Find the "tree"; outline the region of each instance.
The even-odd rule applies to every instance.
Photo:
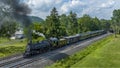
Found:
[[[73,13],[72,10],[68,16],[68,23],[69,27],[68,25],[69,30],[68,28],[69,32],[68,30],[69,34],[70,35],[77,34],[78,32],[78,28],[77,15],[76,13]]]
[[[97,17],[96,17],[91,20],[93,20],[92,24],[93,22],[92,26],[93,24],[93,30],[98,30],[102,29],[101,25],[102,27],[101,22]]]
[[[64,14],[63,13],[60,17],[60,25],[61,31],[60,29],[62,36],[64,36],[69,35],[67,34],[68,32],[68,17]]]
[[[5,21],[1,24],[0,33],[1,31],[0,36],[3,37],[7,37],[8,38],[12,36],[12,34],[13,36],[16,31],[18,27],[18,23],[17,25],[16,21],[7,20]]]
[[[12,36],[12,34],[13,36],[18,26],[17,22],[16,21],[12,16],[12,13],[10,13],[11,8],[10,7],[6,7],[4,3],[3,2],[5,1],[2,1],[1,5],[2,4],[1,6],[0,4],[0,37],[7,37],[8,38]],[[11,1],[9,0],[5,2]]]
[[[37,32],[43,33],[43,27],[41,23],[33,23],[33,27],[32,30],[35,30]]]
[[[60,38],[61,34],[60,29],[60,22],[58,13],[55,7],[54,7],[51,12],[50,16],[47,16],[46,22],[47,28],[46,33],[45,33],[48,38],[53,37],[55,37]]]
[[[32,29],[32,43],[37,43],[35,42],[41,41],[46,39],[43,33],[43,25],[42,24],[38,22],[34,22],[31,29]]]
[[[80,31],[81,32],[91,31],[94,30],[94,26],[92,18],[88,15],[84,14],[86,15],[82,15],[84,16],[78,19],[78,20]]]
[[[120,9],[116,10],[113,11],[113,15],[112,19],[113,23],[112,23],[115,35],[115,37],[117,37],[116,34],[119,33],[120,35],[120,27],[119,29],[120,25]]]
[[[101,25],[101,29],[105,29],[103,30],[109,31],[110,30],[111,22],[110,20],[101,19],[100,21]]]

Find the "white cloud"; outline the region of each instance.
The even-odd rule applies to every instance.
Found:
[[[110,19],[112,15],[113,10],[115,9],[116,1],[114,0],[102,0],[96,1],[98,0],[93,0],[89,3],[88,4],[87,6],[89,6],[83,10],[81,15],[86,14],[88,14],[93,17],[98,16],[96,17],[101,18]],[[120,5],[118,6],[116,7],[120,7]],[[120,1],[118,2],[119,4],[120,2]]]
[[[28,5],[30,5],[30,8],[31,6],[34,10],[47,11],[48,11],[53,4],[52,5],[53,0],[49,1],[51,0],[29,0]]]
[[[116,1],[111,0],[107,0],[109,1],[106,3],[102,3],[100,7],[103,8],[110,8],[114,6],[115,2]]]
[[[49,15],[50,10],[54,7],[59,7],[59,6],[62,2],[62,0],[28,0],[26,3],[30,6],[32,10],[32,14],[30,15],[38,16],[44,18],[48,15]]]
[[[65,3],[60,7],[62,8],[60,8],[62,13],[67,13],[71,11],[78,12],[80,12],[82,10],[82,6],[83,8],[86,4],[85,3],[80,1],[81,0],[72,0],[70,1]]]
[[[31,15],[38,16],[45,19],[46,16],[48,16],[53,7],[56,7],[59,12],[59,14],[65,13],[66,14],[67,14],[71,11],[75,12],[79,15],[77,16],[80,16],[84,14],[89,14],[89,15],[94,17],[95,16],[99,17],[100,18],[105,18],[107,19],[111,17],[112,13],[113,10],[115,9],[119,9],[120,7],[120,0],[29,0],[25,2],[31,7],[32,11]]]

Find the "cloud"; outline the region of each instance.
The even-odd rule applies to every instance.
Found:
[[[62,0],[29,0],[25,2],[29,5],[30,8],[31,6],[32,12],[31,16],[32,15],[41,17],[45,19],[48,14],[49,16],[49,13],[53,7],[61,7],[59,6],[62,2]]]
[[[45,19],[47,15],[48,16],[49,15],[51,10],[52,10],[53,7],[56,7],[59,12],[59,14],[65,13],[66,14],[67,14],[71,11],[75,12],[79,15],[77,16],[82,16],[84,14],[88,14],[93,17],[98,16],[96,17],[108,19],[112,16],[112,11],[115,9],[119,9],[120,7],[119,2],[120,4],[120,0],[27,0],[26,3],[31,7],[32,11],[31,15],[37,16],[41,17]]]
[[[107,0],[109,1],[106,3],[102,3],[100,7],[103,8],[110,8],[114,6],[115,2],[116,1],[111,0]]]
[[[67,13],[71,11],[78,12],[79,12],[84,9],[81,7],[85,7],[86,4],[83,2],[79,0],[72,0],[70,1],[69,1],[65,3],[60,7],[62,8],[60,8],[62,13]]]
[[[30,5],[30,7],[31,7],[35,10],[39,10],[44,12],[45,11],[49,11],[51,7],[52,5],[53,7],[52,1],[53,3],[53,0],[49,1],[51,0],[46,1],[48,0],[29,0],[28,5]]]
[[[101,18],[110,19],[112,15],[113,10],[115,9],[116,1],[110,0],[102,0],[96,1],[98,0],[93,0],[89,3],[88,4],[87,6],[89,6],[83,10],[81,15],[85,14],[89,14],[90,16],[95,17]],[[120,6],[116,6],[119,7],[120,7]],[[120,2],[119,1],[119,3],[120,3]]]

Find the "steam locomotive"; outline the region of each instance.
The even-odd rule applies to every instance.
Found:
[[[26,57],[27,57],[38,54],[46,52],[52,50],[63,47],[64,46],[72,44],[77,42],[83,40],[93,37],[104,34],[107,32],[104,30],[99,30],[97,31],[88,32],[80,34],[79,34],[72,36],[65,37],[60,39],[55,38],[51,38],[46,40],[44,40],[40,42],[34,43],[36,44],[28,43],[28,44],[26,48],[25,52],[23,56]]]

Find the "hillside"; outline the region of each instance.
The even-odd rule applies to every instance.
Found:
[[[39,22],[43,21],[43,19],[39,17],[33,16],[29,16],[32,22]]]

